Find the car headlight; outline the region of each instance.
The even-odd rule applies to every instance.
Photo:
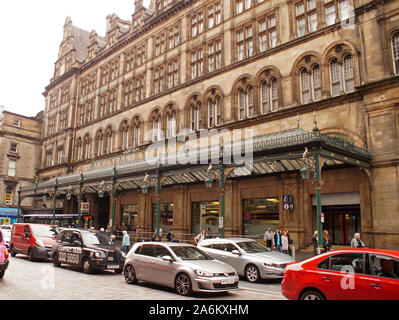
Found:
[[[125,252],[121,251],[121,254],[123,258],[127,258],[125,257],[127,256]]]
[[[41,247],[45,247],[44,243],[40,240],[36,240],[36,245]]]
[[[264,263],[265,268],[266,267],[273,268],[282,268],[278,265],[273,263]]]
[[[198,276],[203,277],[213,277],[214,275],[215,274],[202,270],[195,270],[195,274]]]
[[[104,252],[100,251],[96,251],[94,254],[95,257],[98,258],[105,258],[106,256],[106,254]]]

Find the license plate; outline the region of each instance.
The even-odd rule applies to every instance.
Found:
[[[119,265],[110,265],[106,267],[109,269],[119,269],[120,268]]]
[[[226,279],[223,279],[221,282],[222,285],[230,284],[234,284],[235,280],[234,278],[230,278]]]

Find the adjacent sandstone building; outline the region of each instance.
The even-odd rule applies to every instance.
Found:
[[[172,227],[176,235],[189,239],[202,228],[210,228],[213,234],[262,236],[268,226],[288,228],[295,245],[300,248],[310,245],[313,232],[317,229],[317,205],[316,188],[321,187],[321,207],[324,225],[335,245],[348,245],[354,232],[360,232],[366,245],[396,249],[399,245],[399,142],[399,0],[393,0],[197,0],[151,1],[150,8],[144,8],[143,1],[135,0],[132,21],[122,20],[114,14],[107,17],[105,35],[79,29],[67,18],[54,75],[45,91],[44,132],[38,185],[20,189],[25,199],[35,196],[51,206],[48,195],[53,194],[63,203],[64,213],[80,213],[85,223],[90,218],[96,227],[122,226],[134,231],[139,225],[152,234],[156,227],[157,200],[160,199],[160,225],[165,233]],[[221,167],[215,164],[216,171],[208,171],[208,152],[201,165],[147,163],[150,156],[145,151],[156,145],[167,145],[167,151],[152,152],[152,156],[190,148],[198,142],[212,140],[207,136],[192,140],[211,128],[218,135],[253,129],[255,143],[253,169],[223,166],[226,181],[216,174]],[[320,160],[322,183],[301,179],[300,170],[306,164],[312,168],[315,160]],[[207,188],[204,182],[210,178],[222,183]],[[220,139],[204,144],[206,148],[219,147]],[[81,203],[88,203],[88,214],[79,210]],[[159,178],[162,189],[150,183]],[[312,156],[303,158],[305,146]]]
[[[30,185],[36,181],[36,172],[40,166],[41,133],[43,112],[39,113],[36,117],[29,117],[1,110],[0,129],[0,147],[2,151],[0,158],[0,223],[10,224],[16,221],[18,214],[18,191],[20,187]],[[31,208],[36,206],[35,199],[30,198],[24,202],[24,208]]]

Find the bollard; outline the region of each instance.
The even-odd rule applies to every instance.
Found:
[[[292,246],[291,249],[291,253],[294,260],[296,260],[296,251],[295,246]]]

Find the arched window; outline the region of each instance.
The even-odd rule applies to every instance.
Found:
[[[171,112],[173,113],[167,113],[167,119],[166,117],[167,124],[166,122],[167,139],[172,138],[176,136],[176,111]]]
[[[312,95],[313,101],[316,101],[321,99],[321,79],[320,66],[317,64],[312,67],[311,77],[312,81],[311,83],[312,87]]]
[[[134,148],[135,148],[141,145],[141,122],[138,116],[137,115],[134,119],[133,124],[133,144]]]
[[[332,96],[336,96],[340,94],[342,86],[341,79],[341,69],[337,58],[334,58],[330,63],[330,74],[331,90],[331,94]]]
[[[399,75],[399,31],[392,36],[392,50],[394,69],[394,73],[395,75]]]
[[[89,159],[91,155],[91,140],[89,135],[86,135],[84,138],[84,148],[83,146],[84,159]]]
[[[277,110],[279,105],[278,82],[277,78],[273,77],[269,80],[269,84],[267,80],[265,80],[261,81],[260,92],[260,104],[261,108],[260,113],[264,114]]]
[[[113,152],[113,131],[111,127],[109,127],[106,132],[106,150],[107,154],[109,154]]]
[[[346,54],[348,55],[343,56],[342,63],[340,62],[338,58],[333,58],[330,62],[330,73],[331,91],[331,95],[334,96],[340,95],[342,91],[346,93],[352,92],[354,89],[354,77],[353,62],[353,58],[351,54]]]
[[[122,124],[120,129],[121,139],[120,141],[121,145],[120,145],[122,150],[127,150],[129,147],[129,125],[127,120],[125,120]]]
[[[347,92],[352,92],[354,89],[354,81],[353,62],[352,55],[349,54],[344,57],[343,62],[343,73],[344,87],[344,91]]]
[[[215,99],[208,98],[208,128],[212,128],[221,124],[221,100],[220,96],[216,96]]]
[[[79,137],[77,141],[77,160],[80,161],[83,159],[83,146],[82,139]]]
[[[161,120],[161,116],[158,108],[157,110],[153,111],[151,119],[152,125],[152,131],[151,138],[152,142],[156,142],[160,140],[161,140],[162,135]]]
[[[304,104],[309,103],[311,100],[311,80],[310,75],[307,69],[306,68],[302,68],[300,71],[300,81],[301,99],[301,103]]]
[[[238,91],[238,102],[239,120],[243,120],[244,119],[253,117],[255,115],[254,100],[254,92],[253,87],[254,86],[250,85],[249,86],[244,89],[245,88],[239,88]]]
[[[200,130],[201,126],[202,119],[201,114],[202,113],[201,102],[197,102],[196,104],[192,103],[190,106],[190,126],[192,131],[196,131]]]
[[[104,136],[102,130],[101,130],[97,132],[96,137],[96,152],[97,156],[102,156],[104,153]]]

